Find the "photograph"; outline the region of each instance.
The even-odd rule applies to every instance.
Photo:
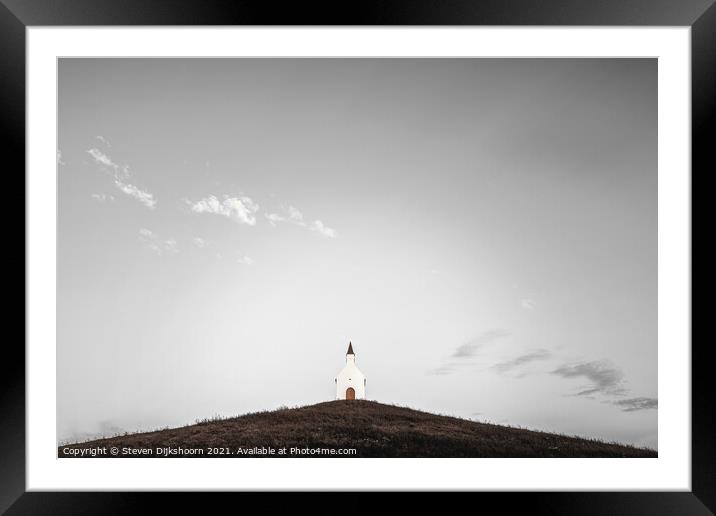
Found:
[[[171,58],[57,58],[57,211],[56,406],[57,458],[656,458],[658,454],[658,195],[657,58]]]

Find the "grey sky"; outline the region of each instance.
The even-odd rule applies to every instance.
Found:
[[[62,59],[59,64],[58,394],[58,439],[176,425],[217,414],[228,415],[331,399],[348,340],[352,339],[370,399],[447,414],[652,446],[657,445],[657,60],[422,59],[170,59]]]

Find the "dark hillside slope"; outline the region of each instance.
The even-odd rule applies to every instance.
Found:
[[[357,401],[331,401],[308,406],[248,414],[233,418],[212,420],[185,427],[119,436],[59,447],[58,457],[93,448],[115,449],[118,457],[131,457],[140,450],[151,456],[166,456],[167,452],[158,452],[157,448],[172,448],[171,456],[189,456],[216,457],[216,450],[223,457],[289,456],[336,457],[335,452],[310,453],[297,451],[291,452],[291,448],[332,450],[353,448],[357,457],[657,457],[656,451],[623,445],[478,422],[447,416],[437,415],[408,408],[361,400]],[[286,455],[267,455],[267,449],[278,450],[287,447]],[[97,456],[113,456],[99,451]]]

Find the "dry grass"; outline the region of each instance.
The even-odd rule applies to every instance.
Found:
[[[126,448],[206,448],[221,447],[236,448],[271,447],[277,449],[284,447],[313,448],[355,448],[357,457],[657,457],[656,451],[624,445],[504,426],[433,414],[402,407],[361,400],[357,401],[334,401],[296,408],[282,408],[278,410],[254,413],[232,418],[206,420],[185,427],[118,436],[82,443],[68,445],[69,448],[85,448],[98,446]]]

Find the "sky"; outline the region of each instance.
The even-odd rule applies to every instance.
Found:
[[[367,377],[367,399],[481,421],[657,447],[657,67],[656,59],[59,59],[58,70],[57,432],[59,442],[194,423],[198,419],[334,400],[334,378],[344,364],[348,341],[352,341],[358,366]]]

